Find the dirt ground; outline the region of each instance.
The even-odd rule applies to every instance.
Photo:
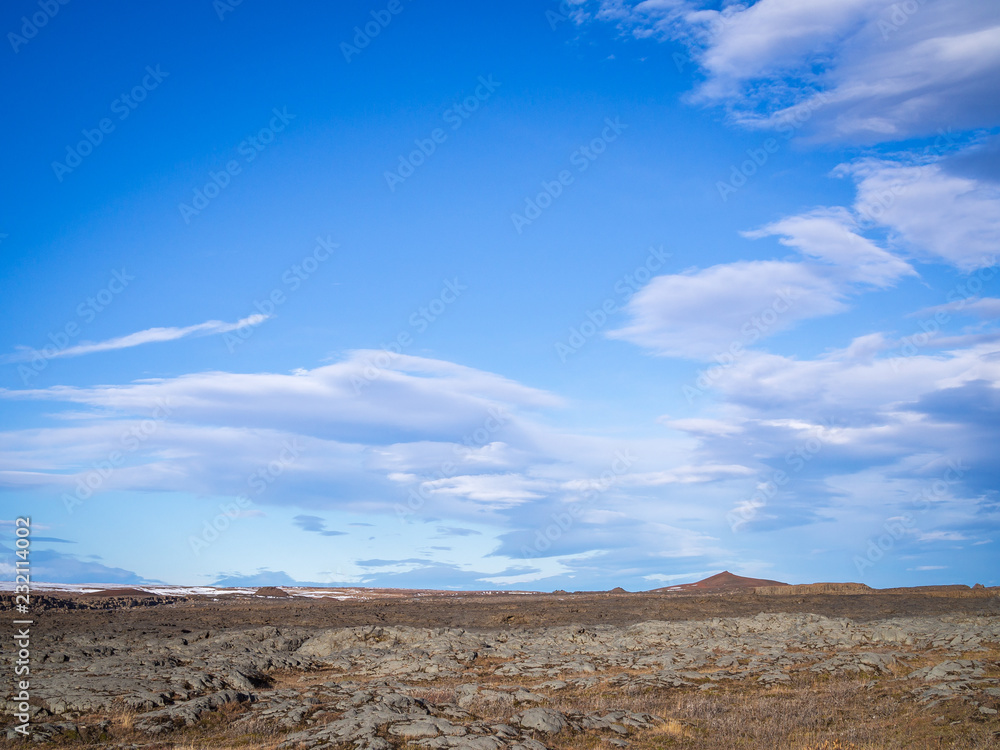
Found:
[[[241,597],[195,597],[170,605],[88,610],[51,609],[36,615],[39,626],[66,633],[100,628],[102,622],[127,620],[133,627],[224,628],[237,624],[242,627],[262,625],[315,627],[347,627],[373,624],[484,629],[570,625],[625,625],[652,620],[700,620],[715,617],[744,617],[764,612],[807,613],[865,621],[891,617],[951,614],[1000,616],[1000,597],[943,596],[912,593],[845,595],[772,596],[741,593],[699,596],[650,593],[496,594],[431,592],[365,600]]]
[[[129,590],[91,594],[48,592],[32,599],[33,747],[167,750],[196,748],[386,750],[426,748],[538,750],[728,748],[805,750],[1000,747],[1000,598],[995,591],[933,589],[847,594],[768,595],[743,591],[709,594],[597,592],[558,593],[353,591],[348,599],[238,594],[176,598]],[[23,747],[26,741],[13,733],[14,712],[9,701],[0,733],[0,747]],[[0,606],[12,620],[12,596],[0,594]],[[9,653],[0,655],[4,673],[13,670]]]

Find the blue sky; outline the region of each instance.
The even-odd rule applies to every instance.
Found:
[[[4,7],[5,175],[0,227],[4,325],[0,331],[0,520],[9,531],[0,567],[10,574],[14,518],[32,516],[36,580],[204,584],[219,581],[460,588],[647,589],[728,570],[794,582],[855,579],[877,586],[997,581],[998,514],[1000,157],[1000,9],[968,1],[766,0],[745,4],[680,0],[478,3],[356,2],[281,8],[254,2],[18,3]]]

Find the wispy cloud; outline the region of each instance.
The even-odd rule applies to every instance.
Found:
[[[958,532],[944,531],[934,531],[921,534],[916,541],[965,541],[969,538]]]
[[[629,341],[661,355],[706,360],[738,343],[741,347],[788,328],[805,319],[846,311],[843,287],[816,267],[805,263],[772,260],[736,261],[678,274],[658,276],[634,295],[626,307],[630,319],[624,327],[608,332],[609,337]]]
[[[201,336],[221,334],[252,326],[259,325],[269,317],[261,314],[254,314],[233,323],[214,320],[185,327],[155,327],[99,342],[85,343],[46,353],[46,359],[71,357],[129,348],[146,344],[172,341],[192,336]],[[0,361],[5,363],[29,361],[38,354],[33,348],[21,347],[17,352],[0,357]]]
[[[996,182],[950,173],[951,158],[943,158],[931,164],[913,155],[905,155],[894,160],[868,158],[838,167],[836,174],[852,176],[856,184],[855,213],[890,230],[900,246],[923,258],[942,261],[966,272],[994,265],[1000,236],[1000,189]],[[974,145],[958,153],[955,158],[979,153]]]
[[[439,535],[448,536],[462,536],[481,535],[481,532],[471,529],[460,527],[447,527],[437,526],[436,531]]]
[[[925,308],[912,313],[907,317],[925,317],[932,316],[937,313],[963,313],[968,315],[990,320],[1000,319],[1000,298],[992,297],[976,298],[962,299],[944,304]]]
[[[955,161],[981,152],[975,144],[935,158],[900,153],[891,159],[864,158],[837,166],[832,175],[854,179],[856,191],[853,206],[823,206],[779,219],[758,229],[741,232],[750,241],[776,237],[779,244],[796,249],[802,260],[744,260],[655,277],[632,297],[625,308],[630,320],[607,336],[629,341],[660,355],[705,360],[741,356],[749,346],[809,319],[845,312],[851,299],[864,292],[890,288],[902,279],[919,275],[903,255],[931,262],[938,260],[968,274],[994,265],[1000,236],[1000,189],[994,181],[950,173]],[[966,295],[951,307],[989,319],[1000,313],[1000,301],[994,298],[965,299]],[[889,234],[881,243],[864,236],[862,227]]]
[[[76,544],[76,541],[63,539],[62,538],[43,536],[33,536],[32,539],[33,542],[64,543],[65,544]]]
[[[828,141],[883,142],[930,135],[943,128],[969,129],[994,125],[1000,113],[994,85],[1000,70],[1000,5],[952,0],[907,5],[890,0],[813,0],[807,3],[767,0],[744,4],[728,3],[719,11],[698,0],[598,0],[599,12],[574,16],[578,24],[591,18],[614,23],[626,33],[683,42],[705,77],[693,96],[698,101],[725,105],[737,122],[753,127],[786,128],[797,111],[814,111],[809,126],[814,137]]]
[[[297,515],[293,520],[295,525],[304,531],[317,533],[323,536],[344,536],[345,532],[326,529],[326,524],[325,520],[318,516],[312,515]]]

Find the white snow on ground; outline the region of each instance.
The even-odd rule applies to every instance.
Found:
[[[55,592],[88,593],[98,591],[120,589],[139,590],[154,594],[179,596],[188,595],[206,595],[217,596],[223,594],[254,594],[256,588],[219,588],[204,586],[176,586],[156,584],[148,585],[104,583],[76,584],[33,582],[30,587],[32,593]],[[0,591],[13,591],[15,586],[14,582],[8,581],[0,581]]]
[[[33,582],[30,589],[34,593],[54,592],[87,593],[105,590],[124,589],[143,591],[152,594],[174,596],[190,596],[253,595],[259,587],[229,587],[189,586],[154,584],[119,584],[109,583],[77,584]],[[364,599],[369,597],[343,590],[288,587],[283,587],[288,593],[315,598]],[[0,592],[13,592],[16,583],[10,581],[0,581]]]
[[[237,595],[248,596],[253,595],[260,587],[232,587],[188,586],[157,584],[133,584],[99,583],[77,584],[32,582],[30,589],[32,593],[61,592],[82,594],[105,590],[123,589],[138,590],[157,595],[174,596],[212,596]],[[339,600],[365,600],[375,598],[396,598],[408,595],[404,590],[354,589],[340,589],[309,587],[298,587],[280,586],[281,589],[295,596],[314,598],[331,598]],[[447,592],[409,592],[410,595],[421,596],[446,594],[459,595],[466,593],[474,595],[531,594],[536,592],[491,590],[492,591],[468,592],[451,591]],[[13,592],[16,584],[12,581],[0,581],[0,592]]]

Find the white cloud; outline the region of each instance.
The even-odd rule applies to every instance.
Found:
[[[643,576],[644,580],[667,583],[678,581],[696,582],[719,572],[718,570],[704,570],[698,572],[675,574],[654,574]]]
[[[678,464],[678,482],[731,474],[725,467],[686,467],[680,439],[627,440],[559,432],[532,420],[534,410],[559,408],[563,402],[554,395],[488,373],[442,361],[397,356],[357,393],[353,385],[379,353],[355,352],[345,361],[290,375],[213,372],[94,388],[57,387],[24,391],[0,391],[0,397],[78,403],[91,410],[55,426],[0,432],[0,487],[71,492],[115,451],[126,457],[99,485],[97,491],[178,491],[210,496],[248,493],[254,473],[270,465],[289,443],[296,454],[257,501],[311,508],[350,508],[372,512],[391,512],[413,492],[419,492],[421,513],[449,513],[455,518],[480,518],[536,503],[562,502],[573,479],[602,476],[609,470],[646,476]],[[167,407],[159,418],[149,419],[156,406]],[[649,486],[665,483],[658,474]]]
[[[858,186],[854,209],[859,217],[889,228],[900,244],[925,257],[946,262],[966,272],[994,265],[1000,245],[1000,188],[996,184],[948,173],[942,163],[910,163],[877,159],[863,159],[837,168],[837,173],[853,176]]]
[[[185,327],[156,327],[100,342],[84,343],[62,349],[52,349],[42,353],[46,359],[69,357],[128,348],[150,343],[158,343],[176,340],[190,336],[199,336],[220,334],[258,325],[269,317],[261,314],[254,314],[233,323],[214,320]],[[7,362],[17,362],[30,361],[39,354],[33,349],[22,349],[16,353],[4,356],[0,361]]]
[[[742,465],[723,465],[707,463],[695,466],[681,466],[668,471],[648,472],[628,474],[622,477],[619,482],[622,486],[651,487],[673,484],[690,484],[714,481],[722,478],[748,476],[755,472],[751,469]]]
[[[561,575],[572,575],[575,570],[572,564],[590,560],[601,553],[594,551],[590,551],[582,553],[560,556],[554,556],[542,559],[532,559],[532,566],[538,566],[536,570],[517,575],[505,575],[485,576],[476,580],[495,585],[505,586],[529,583]]]
[[[916,157],[898,157],[896,161],[869,158],[838,166],[834,174],[854,177],[857,195],[853,207],[823,207],[780,219],[742,235],[752,241],[776,235],[779,243],[800,252],[804,261],[772,260],[741,261],[654,278],[629,301],[626,311],[632,318],[623,328],[609,332],[609,337],[630,341],[661,355],[701,359],[726,358],[767,337],[807,319],[846,311],[848,297],[867,288],[888,288],[904,277],[919,275],[909,263],[861,233],[862,225],[888,228],[888,244],[915,257],[945,262],[965,272],[982,271],[996,264],[1000,237],[1000,185],[946,172],[947,161],[917,163]],[[995,317],[1000,303],[992,298],[969,302],[965,293],[958,305],[984,317]],[[974,146],[959,154],[976,154]]]
[[[645,560],[642,574],[660,574],[656,560],[699,559],[685,567],[712,565],[734,556],[711,533],[728,530],[724,513],[742,498],[750,498],[768,459],[779,458],[815,432],[823,438],[822,459],[845,454],[855,461],[881,461],[908,475],[923,469],[901,465],[898,456],[965,446],[960,433],[907,408],[929,394],[977,380],[1000,379],[1000,364],[968,351],[911,357],[897,374],[878,359],[894,342],[875,336],[809,363],[749,351],[717,384],[726,404],[717,417],[660,420],[695,437],[629,439],[620,435],[582,435],[554,429],[535,411],[561,408],[558,397],[484,372],[434,360],[399,357],[357,394],[351,380],[376,353],[353,353],[347,360],[293,375],[209,373],[95,388],[53,388],[0,395],[82,405],[92,413],[48,427],[0,432],[0,486],[70,493],[94,465],[122,448],[121,437],[148,417],[151,405],[168,399],[175,407],[96,491],[185,492],[213,498],[247,492],[258,505],[291,505],[313,515],[336,509],[394,516],[415,492],[425,500],[404,520],[473,519],[495,529],[497,549],[482,552],[497,557],[559,559],[575,571],[586,570],[588,554],[601,571],[614,564],[634,575],[636,556]],[[252,494],[247,477],[270,464],[289,440],[299,453],[262,496]],[[819,515],[768,501],[766,516],[755,505],[748,510],[771,524],[815,522]],[[885,484],[875,471],[866,485],[838,482],[878,509]],[[962,529],[973,507],[956,492],[947,502],[967,504],[935,525],[940,529]],[[832,403],[850,425],[834,435],[819,420]],[[501,426],[463,445],[484,423],[493,408],[507,415]],[[570,518],[550,547],[538,547],[537,535]],[[512,582],[529,572],[516,569],[500,573]],[[581,501],[579,490],[599,489]],[[746,376],[759,390],[739,385]]]
[[[941,531],[935,531],[931,532],[922,533],[917,537],[917,541],[923,542],[946,541],[965,541],[969,538],[959,532]]]
[[[905,3],[894,0],[761,0],[747,4],[730,4],[720,11],[705,8],[705,2],[629,2],[604,0],[596,16],[638,36],[658,36],[686,43],[707,77],[697,90],[696,99],[727,104],[737,120],[751,126],[775,127],[803,108],[814,112],[809,125],[821,139],[875,142],[930,135],[943,128],[969,129],[996,125],[1000,116],[1000,101],[995,94],[995,82],[1000,74],[1000,5],[957,0]]]
[[[554,489],[551,483],[526,477],[518,474],[482,474],[448,477],[421,483],[421,488],[432,494],[464,498],[489,505],[494,508],[506,508],[544,497],[546,493]]]
[[[90,411],[55,427],[0,432],[0,484],[10,487],[44,487],[70,492],[115,452],[125,457],[109,476],[100,480],[98,490],[151,490],[193,492],[209,496],[246,493],[251,475],[274,460],[290,440],[298,453],[266,494],[267,502],[283,502],[291,497],[304,504],[329,504],[331,497],[344,497],[342,504],[388,505],[399,499],[398,490],[385,493],[401,478],[423,481],[441,472],[445,460],[466,472],[493,471],[506,463],[519,473],[541,457],[524,435],[528,411],[562,404],[555,396],[488,373],[440,361],[401,356],[386,364],[375,379],[364,380],[375,352],[355,352],[345,361],[296,374],[211,372],[92,388],[57,387],[22,391],[0,390],[0,397],[76,403]],[[523,445],[510,448],[492,439],[502,435]],[[355,391],[358,381],[368,385]]]
[[[996,517],[994,489],[997,476],[992,448],[1000,436],[1000,357],[995,356],[996,343],[970,341],[942,351],[940,345],[903,355],[898,341],[878,333],[857,338],[846,347],[809,359],[753,351],[719,369],[713,385],[722,419],[659,420],[699,438],[701,465],[736,461],[753,470],[761,485],[731,499],[730,521],[735,530],[770,529],[832,521],[862,539],[873,532],[860,523],[867,519],[874,529],[894,514],[911,520],[916,512],[926,532],[920,541],[961,541],[969,536],[965,529],[980,527]]]
[[[808,258],[824,262],[836,267],[844,280],[883,288],[891,285],[901,277],[917,274],[910,265],[856,232],[856,222],[845,208],[824,208],[778,220],[760,229],[743,233],[747,238],[756,239],[768,236],[779,236],[781,244],[794,248]]]
[[[622,328],[608,333],[610,337],[632,341],[661,355],[697,358],[740,356],[745,348],[803,320],[845,311],[847,296],[866,287],[886,288],[903,276],[917,275],[909,264],[856,232],[856,222],[846,208],[822,208],[773,222],[760,229],[742,233],[751,240],[778,235],[780,243],[801,253],[805,261],[741,261],[683,273],[655,277],[628,302],[627,311],[633,319]]]
[[[899,354],[898,343],[885,338],[879,333],[855,339],[850,346],[807,360],[760,352],[752,352],[720,373],[717,384],[729,403],[754,404],[770,404],[774,414],[794,413],[800,418],[815,418],[815,414],[859,413],[871,414],[873,410],[887,411],[893,404],[912,402],[928,392],[957,387],[980,379],[1000,385],[1000,363],[986,357],[996,348],[988,343],[946,352],[930,351],[906,357]]]
[[[396,354],[385,367],[376,367],[384,351],[357,351],[341,362],[294,374],[209,372],[186,375],[171,379],[153,379],[122,385],[79,388],[60,386],[38,390],[0,390],[1,397],[72,402],[113,413],[146,415],[165,402],[178,419],[225,425],[283,429],[293,424],[302,434],[341,435],[351,429],[362,433],[366,427],[394,428],[428,436],[443,432],[451,438],[477,428],[489,421],[492,409],[508,404],[527,408],[560,406],[560,398],[489,373],[443,361]]]
[[[843,287],[814,266],[803,263],[779,261],[740,261],[710,267],[706,269],[656,277],[632,297],[626,308],[632,319],[622,328],[608,333],[609,337],[630,341],[662,355],[706,359],[729,350],[732,345],[746,346],[793,325],[803,319],[832,314],[846,309]]]
[[[694,418],[672,419],[665,417],[660,417],[657,421],[675,429],[691,434],[698,435],[728,436],[740,433],[743,429],[741,425],[717,419],[703,418]]]
[[[741,82],[797,71],[806,59],[818,54],[833,52],[834,44],[855,29],[864,18],[873,14],[872,0],[816,0],[806,3],[789,0],[762,0],[744,7],[732,6],[722,11],[704,11],[687,15],[684,19],[696,25],[701,25],[708,39],[700,61],[710,76],[700,93],[713,99],[740,94]]]
[[[955,301],[922,309],[913,313],[908,317],[923,317],[932,316],[939,312],[952,313],[958,312],[990,320],[1000,319],[1000,298],[991,297],[983,298],[968,297],[970,298],[961,298]]]
[[[514,447],[503,441],[492,441],[483,445],[464,445],[448,442],[412,441],[372,449],[367,464],[372,468],[396,472],[401,475],[416,476],[408,473],[430,466],[453,465],[471,471],[511,469],[528,465],[532,453]]]

